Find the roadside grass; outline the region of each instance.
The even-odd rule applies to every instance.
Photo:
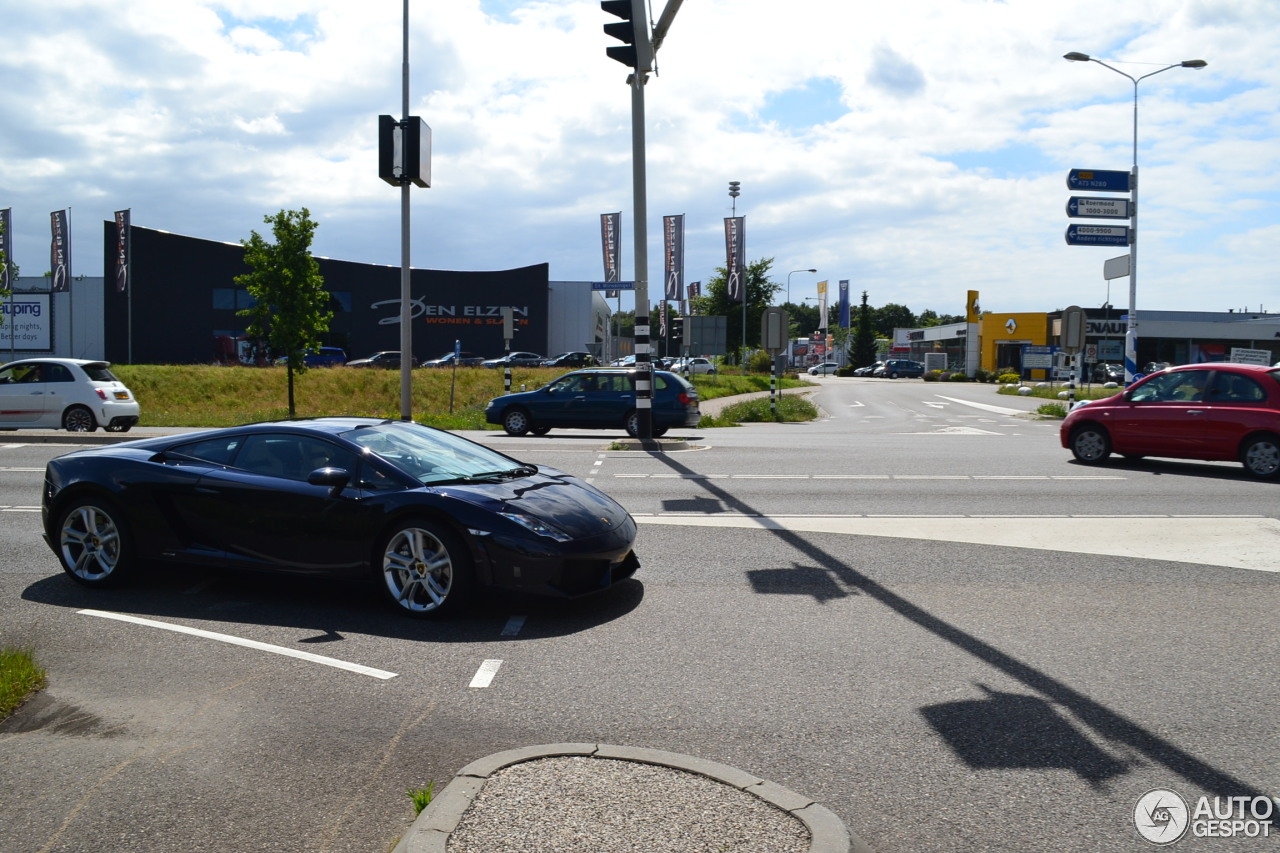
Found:
[[[286,367],[227,367],[215,365],[113,365],[112,370],[138,397],[142,408],[140,427],[221,427],[288,417]],[[398,418],[400,413],[400,374],[399,370],[318,368],[295,375],[294,389],[296,416],[355,415]],[[484,422],[484,408],[490,398],[504,394],[502,369],[460,368],[456,369],[423,369],[413,370],[411,412],[415,421],[447,429],[499,429]],[[693,376],[701,400],[769,389],[769,375]],[[534,390],[567,372],[557,368],[513,368],[511,391]],[[780,388],[808,384],[795,379],[782,379]]]
[[[0,649],[0,721],[8,718],[35,692],[46,686],[46,676],[43,670],[35,661],[33,653],[29,650],[5,647]]]
[[[1066,386],[1060,383],[1041,385],[1027,385],[1031,390],[1030,395],[1018,395],[1017,386],[1011,387],[1003,386],[998,389],[998,394],[1016,396],[1026,396],[1053,401],[1039,406],[1036,411],[1041,417],[1064,419],[1068,410],[1066,400],[1058,397],[1060,393],[1066,390]],[[1076,386],[1074,397],[1076,401],[1103,399],[1122,392],[1124,388],[1105,388],[1094,385]]]
[[[771,409],[770,402],[767,397],[749,400],[727,406],[718,416],[703,416],[699,424],[699,428],[724,427],[735,426],[742,423],[771,422],[800,422],[813,420],[818,417],[818,410],[811,402],[797,395],[781,395],[777,398],[776,413]]]

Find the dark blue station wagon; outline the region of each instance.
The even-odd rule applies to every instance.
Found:
[[[511,436],[543,435],[553,428],[622,429],[632,436],[638,435],[638,417],[635,405],[635,378],[637,371],[625,369],[585,369],[567,374],[536,390],[492,398],[486,408],[486,422],[500,425]],[[654,371],[652,406],[653,436],[661,436],[673,427],[696,427],[701,418],[696,388],[677,374],[664,371]]]

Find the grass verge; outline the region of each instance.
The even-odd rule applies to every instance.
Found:
[[[142,411],[139,427],[221,427],[288,417],[287,370],[283,367],[227,367],[212,365],[112,365],[112,370],[138,397]],[[309,370],[295,375],[294,392],[296,416],[353,415],[398,418],[400,411],[400,371],[330,368]],[[412,373],[411,410],[415,421],[447,429],[498,429],[484,422],[484,408],[490,398],[504,394],[503,371],[484,368],[418,369]],[[766,374],[694,376],[701,400],[769,389],[769,378]],[[555,368],[514,368],[511,391],[535,390],[567,372]],[[781,388],[806,384],[796,379],[782,379]]]
[[[806,399],[797,395],[780,395],[777,399],[776,412],[771,409],[768,397],[749,400],[727,406],[718,416],[704,416],[699,423],[699,428],[728,427],[743,423],[770,422],[800,422],[813,420],[818,417],[818,409]]]
[[[46,674],[35,661],[33,653],[26,649],[0,648],[0,720],[6,719],[16,711],[30,695],[44,687],[46,683]]]

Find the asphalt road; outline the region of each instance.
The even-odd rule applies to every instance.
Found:
[[[479,434],[492,447],[584,476],[622,501],[641,523],[639,576],[601,599],[566,606],[495,598],[453,622],[419,624],[389,613],[367,589],[185,573],[150,579],[130,589],[96,594],[66,581],[39,537],[38,492],[43,461],[70,448],[0,443],[0,640],[34,646],[52,681],[36,703],[0,729],[0,851],[384,851],[414,816],[404,789],[446,780],[473,759],[508,748],[555,742],[601,742],[665,750],[723,762],[817,799],[880,852],[1150,850],[1134,826],[1134,806],[1147,791],[1167,788],[1187,799],[1280,794],[1280,668],[1277,485],[1252,482],[1234,465],[1151,461],[1084,468],[1057,444],[1056,424],[1027,417],[1035,402],[996,396],[990,387],[827,378],[815,398],[827,416],[816,423],[689,431],[691,450],[661,455],[606,450],[609,435],[556,430],[542,439]],[[1184,837],[1179,850],[1273,850],[1277,840]]]

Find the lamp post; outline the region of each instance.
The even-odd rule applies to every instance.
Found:
[[[1136,298],[1137,276],[1138,188],[1138,85],[1140,81],[1173,68],[1189,68],[1198,69],[1208,66],[1206,61],[1197,59],[1171,64],[1137,78],[1102,61],[1080,52],[1071,52],[1064,55],[1065,59],[1075,62],[1094,62],[1131,80],[1134,88],[1133,105],[1133,123],[1132,164],[1130,212],[1130,245],[1129,304],[1126,328],[1124,365],[1126,385],[1131,384],[1137,369],[1137,319]]]
[[[799,272],[816,273],[817,269],[802,269],[800,270],[796,270],[790,271],[787,275],[787,304],[790,304],[790,279],[792,275]]]
[[[786,304],[790,305],[790,281],[793,274],[800,272],[817,273],[816,269],[791,270],[787,275],[787,300]],[[794,352],[789,350],[787,358],[788,365],[793,365],[794,361]],[[791,350],[791,345],[789,340],[788,349]]]

